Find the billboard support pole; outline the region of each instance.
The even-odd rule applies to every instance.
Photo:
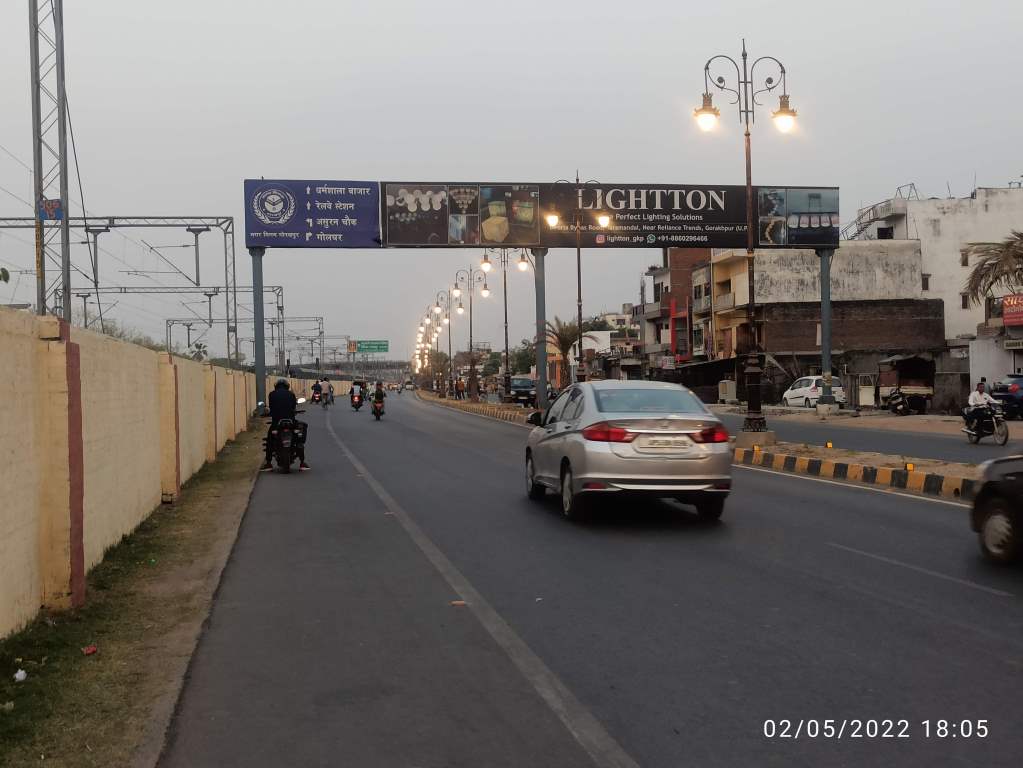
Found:
[[[834,249],[826,248],[820,248],[815,251],[820,260],[821,304],[821,346],[822,364],[823,390],[818,402],[827,405],[833,404],[835,399],[832,393],[831,326],[832,315],[830,281],[830,267]]]
[[[256,381],[256,397],[257,403],[266,403],[265,339],[263,308],[263,281],[262,260],[265,253],[265,248],[261,247],[248,248],[252,261],[252,272],[254,328],[254,369]]]
[[[536,331],[535,354],[537,375],[536,384],[536,402],[539,410],[545,411],[547,407],[547,364],[545,300],[545,257],[548,251],[546,248],[532,248],[531,253],[534,258],[534,269],[536,316]]]

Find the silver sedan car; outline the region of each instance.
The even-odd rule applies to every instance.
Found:
[[[525,458],[527,489],[530,499],[541,500],[548,488],[560,494],[562,511],[568,518],[584,514],[587,504],[599,495],[637,495],[655,498],[672,498],[695,506],[701,518],[718,519],[731,486],[732,451],[725,427],[690,390],[676,384],[642,381],[596,381],[575,384],[563,391],[544,413],[536,412],[528,418],[533,427],[528,437]]]

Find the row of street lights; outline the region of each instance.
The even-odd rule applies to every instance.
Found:
[[[454,310],[459,316],[466,312],[462,297],[464,292],[468,300],[468,332],[470,373],[468,386],[470,397],[475,400],[479,395],[474,340],[474,297],[477,291],[482,298],[488,298],[492,295],[486,278],[494,266],[490,252],[485,251],[478,267],[473,266],[456,271],[452,285],[448,288],[437,292],[433,305],[428,309],[417,328],[415,353],[415,370],[417,374],[429,365],[431,376],[435,376],[429,352],[431,346],[439,346],[439,338],[444,326],[450,325],[452,306],[457,299]],[[504,314],[505,390],[510,392],[510,356],[508,332],[507,272],[512,257],[508,249],[498,249],[495,256],[502,269]],[[449,392],[454,392],[455,386],[451,334],[448,333]],[[530,264],[526,251],[522,249],[516,262],[517,269],[522,272],[528,271]]]

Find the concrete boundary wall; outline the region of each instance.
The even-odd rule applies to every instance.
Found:
[[[40,608],[60,609],[84,604],[86,571],[101,560],[108,549],[140,524],[162,501],[175,501],[184,483],[245,427],[255,404],[255,377],[250,373],[231,371],[148,349],[65,324],[54,317],[39,317],[0,307],[0,539],[0,638],[31,622]]]

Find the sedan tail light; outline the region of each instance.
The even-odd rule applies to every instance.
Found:
[[[723,425],[717,425],[705,429],[691,435],[694,442],[701,443],[724,443],[729,441],[729,434]]]
[[[613,426],[606,422],[598,422],[582,430],[583,437],[588,440],[595,441],[626,443],[632,442],[636,437],[636,433],[631,432],[621,427]]]
[[[1019,384],[1014,383],[1009,386],[1008,391],[1012,393],[1017,393],[1020,389],[1020,388]]]

